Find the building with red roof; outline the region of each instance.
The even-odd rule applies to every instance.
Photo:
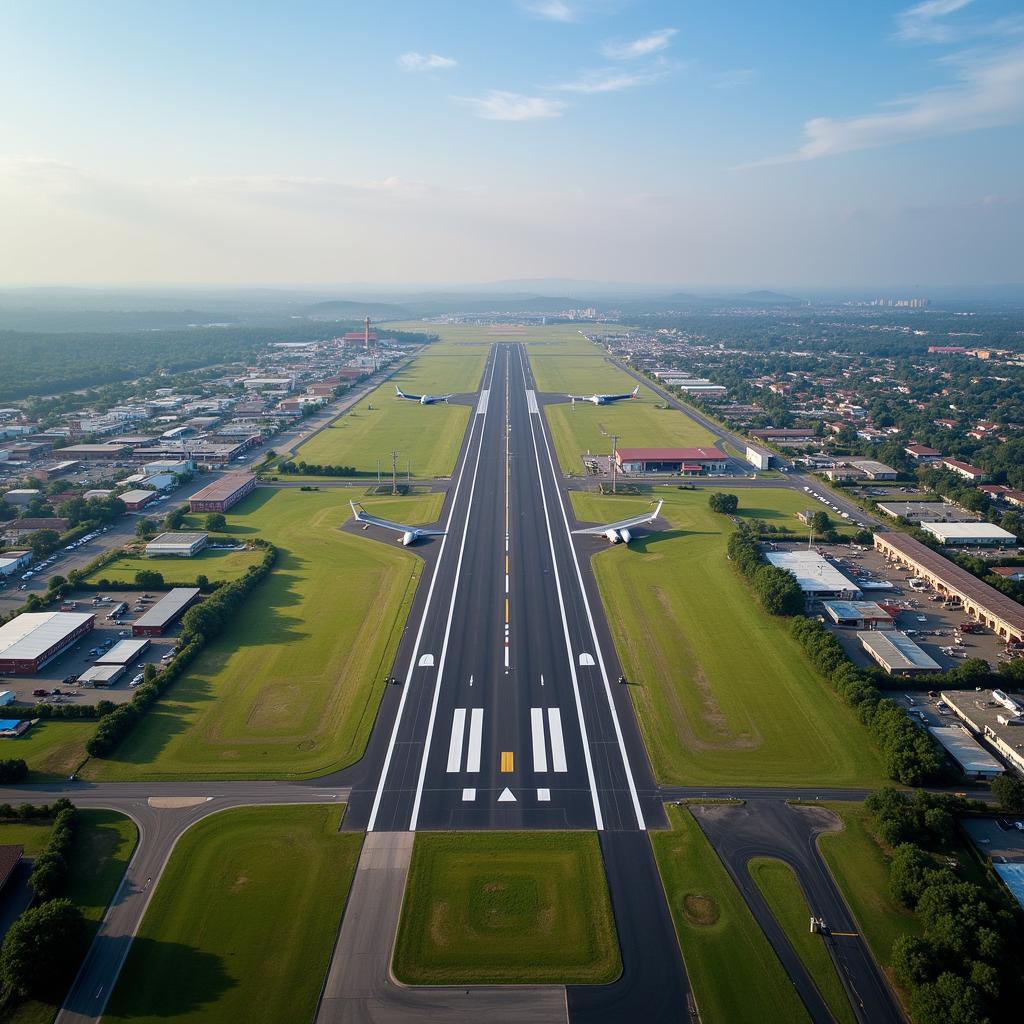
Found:
[[[620,448],[615,451],[616,464],[622,473],[679,475],[686,476],[709,475],[726,472],[728,457],[716,447],[700,448]]]

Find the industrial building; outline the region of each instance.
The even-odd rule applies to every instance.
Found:
[[[137,639],[125,639],[118,642],[107,652],[99,656],[96,660],[96,665],[129,665],[142,655],[150,645],[150,640],[144,637]]]
[[[32,675],[52,659],[56,657],[94,628],[95,616],[90,613],[37,612],[21,614],[0,627],[0,673],[14,675]]]
[[[153,490],[132,489],[117,496],[125,504],[127,511],[137,511],[143,508],[153,500],[157,495],[157,491]]]
[[[15,488],[4,492],[3,497],[4,501],[11,505],[26,506],[35,499],[42,497],[42,493],[39,489],[29,488]]]
[[[668,474],[688,476],[707,475],[726,472],[728,457],[716,447],[706,448],[632,448],[616,449],[615,458],[618,468],[624,473],[647,474]]]
[[[194,494],[190,499],[190,511],[195,512],[225,512],[254,490],[256,483],[256,477],[247,473],[229,473]]]
[[[949,726],[935,726],[927,728],[929,733],[955,762],[966,777],[974,779],[990,780],[1004,773],[1003,765],[979,744],[967,729],[958,724]]]
[[[815,428],[810,428],[767,428],[751,430],[750,435],[765,441],[775,442],[784,441],[812,441],[816,436]]]
[[[28,567],[32,559],[32,553],[29,551],[7,551],[0,553],[0,577],[10,576],[16,573],[20,570]]]
[[[1018,771],[1024,772],[1024,708],[1020,702],[999,690],[987,691],[941,691],[941,698],[974,735],[982,737]]]
[[[877,507],[892,518],[902,518],[912,522],[921,522],[925,520],[932,522],[975,522],[977,517],[958,506],[948,502],[893,501],[891,502],[879,502]]]
[[[789,571],[795,576],[808,601],[830,599],[859,600],[863,595],[859,587],[848,578],[830,561],[813,551],[799,549],[784,551],[771,551],[766,553],[767,560],[773,565]]]
[[[869,479],[876,480],[897,480],[898,474],[894,468],[880,462],[872,460],[851,460],[850,465],[855,468],[863,472]]]
[[[147,557],[192,557],[207,546],[208,540],[208,534],[203,532],[167,532],[159,535],[145,545],[145,553]]]
[[[123,664],[96,664],[79,675],[78,683],[86,686],[101,687],[112,685],[125,673],[127,666]]]
[[[918,577],[927,580],[940,594],[959,598],[965,611],[1008,642],[1020,642],[1024,636],[1024,607],[914,538],[902,533],[875,533],[874,547],[890,560],[911,568]]]
[[[149,636],[159,636],[171,625],[194,603],[200,598],[200,588],[174,588],[132,624],[132,635],[136,637]]]
[[[888,630],[896,628],[894,617],[884,608],[875,602],[859,601],[825,601],[823,606],[826,613],[836,625],[864,630]]]
[[[986,479],[987,474],[983,469],[961,461],[953,459],[944,459],[942,462],[943,467],[973,482],[982,482]]]
[[[873,631],[858,632],[857,637],[865,651],[889,675],[909,676],[937,672],[941,672],[941,667],[909,637],[903,632],[894,630],[885,632]]]
[[[986,546],[1016,546],[1017,542],[1015,535],[1000,527],[986,522],[930,522],[922,521],[920,525],[921,529],[937,538],[943,545]]]
[[[80,444],[58,449],[54,454],[61,456],[65,460],[71,459],[89,461],[114,461],[125,458],[131,450],[125,445],[112,443],[100,444]]]
[[[757,469],[764,470],[770,469],[773,460],[775,456],[770,452],[764,449],[751,445],[746,445],[746,460]]]

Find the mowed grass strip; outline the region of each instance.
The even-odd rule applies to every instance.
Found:
[[[773,915],[794,948],[801,961],[838,1024],[855,1024],[857,1020],[822,935],[809,932],[810,909],[795,874],[789,865],[775,858],[759,857],[748,861],[748,870],[765,899]]]
[[[236,580],[243,575],[246,569],[262,560],[263,552],[254,549],[241,551],[204,550],[189,558],[168,556],[151,558],[144,555],[125,554],[86,577],[90,583],[105,578],[113,583],[134,582],[136,573],[143,571],[159,571],[167,582],[184,583],[194,583],[197,575],[205,575],[211,582]]]
[[[226,1024],[276,1024],[312,1020],[363,840],[359,833],[338,833],[342,809],[337,806],[291,806],[235,809],[217,813],[195,825],[178,842],[141,925],[104,1017],[104,1022]]]
[[[613,981],[621,971],[621,960],[597,835],[578,832],[489,832],[445,834],[420,832],[416,837],[393,963],[394,974],[406,984],[599,984]]]
[[[259,489],[228,513],[229,528],[239,534],[265,537],[278,547],[278,559],[270,576],[250,595],[234,620],[136,726],[110,759],[89,761],[84,776],[102,779],[217,778],[262,777],[289,778],[317,776],[350,764],[361,757],[421,571],[422,561],[399,545],[341,531],[338,527],[352,516],[346,492]],[[434,494],[367,502],[368,509],[378,515],[414,524],[436,520],[444,495]]]
[[[685,808],[669,805],[667,809],[671,830],[649,834],[699,1012],[703,1021],[733,1024],[794,1024],[809,1021],[808,1014],[754,917],[692,815]]]
[[[706,492],[655,488],[651,500],[665,499],[662,515],[672,524],[668,531],[596,554],[593,565],[607,615],[655,774],[662,783],[693,785],[807,785],[864,786],[878,784],[884,776],[879,756],[855,716],[813,669],[789,633],[787,621],[767,615],[725,557],[731,522],[708,509]],[[573,506],[580,521],[608,522],[651,509],[649,502],[572,493]],[[756,492],[759,505],[770,502],[774,489]]]
[[[594,393],[624,393],[633,389],[637,383],[629,374],[613,364],[605,354],[588,342],[584,342],[586,347],[583,351],[569,352],[556,345],[546,346],[531,345],[527,350],[538,392],[545,393],[588,395]]]
[[[12,738],[5,738],[0,749],[4,758],[24,759],[30,770],[29,782],[38,782],[64,780],[78,768],[86,758],[85,745],[96,729],[96,720],[42,719],[36,721],[23,736]]]
[[[758,521],[784,529],[806,538],[808,534],[808,527],[797,517],[797,513],[808,510],[812,512],[825,511],[839,534],[849,536],[856,532],[858,528],[809,495],[788,488],[780,487],[767,489],[753,488],[735,490],[740,502],[737,515],[755,525]],[[763,480],[765,473],[758,473]],[[728,491],[727,485],[721,489]]]

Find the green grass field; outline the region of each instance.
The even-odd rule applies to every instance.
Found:
[[[96,729],[95,720],[72,720],[53,719],[37,721],[22,737],[0,739],[0,758],[19,758],[25,760],[30,770],[29,782],[41,782],[65,779],[80,766],[86,757],[85,744]]]
[[[394,975],[407,984],[439,984],[608,983],[620,975],[621,963],[597,835],[577,832],[530,833],[526,832],[422,833],[417,834],[393,962]]]
[[[109,760],[90,760],[82,775],[93,779],[288,777],[317,776],[352,763],[362,755],[423,563],[401,546],[339,531],[351,514],[345,492],[260,489],[229,512],[229,530],[271,540],[280,550],[272,575],[251,594],[233,624],[206,648],[187,674],[165,693]],[[383,516],[413,523],[434,521],[440,512],[442,493],[407,498],[366,500],[367,509]]]
[[[807,539],[808,529],[797,517],[797,513],[806,510],[825,511],[839,534],[847,536],[857,533],[857,528],[808,495],[791,489],[782,487],[766,489],[736,489],[740,504],[738,511],[739,516],[750,521],[757,520],[796,533]],[[764,478],[767,474],[759,473],[759,477]],[[729,491],[726,485],[723,490]]]
[[[856,1018],[831,957],[820,934],[811,934],[808,925],[810,910],[795,874],[790,866],[784,862],[773,858],[759,857],[748,861],[748,870],[765,899],[773,915],[786,935],[838,1024],[856,1024]]]
[[[662,783],[693,785],[809,785],[860,786],[878,784],[883,777],[880,758],[854,715],[812,668],[788,631],[786,620],[766,615],[725,556],[730,520],[708,510],[707,493],[656,487],[651,499],[665,498],[664,514],[673,529],[628,546],[619,545],[597,555],[592,562],[619,654],[655,773]],[[572,493],[577,518],[605,523],[650,509],[647,501]],[[759,504],[770,503],[774,489],[756,492]]]
[[[809,1021],[805,1008],[742,897],[688,810],[671,804],[667,809],[672,830],[649,833],[687,970],[702,1021],[708,1024],[790,1024]]]
[[[69,859],[69,872],[64,894],[74,902],[88,922],[91,935],[96,931],[108,905],[120,883],[137,841],[138,831],[130,818],[117,812],[99,809],[79,809],[77,827]],[[39,999],[25,1000],[3,1013],[3,1020],[9,1024],[51,1024],[64,997],[63,991],[51,1001]],[[42,850],[50,831],[52,822],[0,825],[0,843],[19,843],[25,846],[25,856],[34,856]]]
[[[215,814],[192,827],[178,843],[143,920],[103,1019],[109,1024],[131,1021],[135,1024],[246,1022],[250,1024],[311,1021],[329,960],[361,846],[361,834],[337,832],[341,809],[337,806],[296,806],[234,809]]]
[[[239,578],[249,566],[256,564],[263,558],[262,552],[255,549],[235,552],[205,550],[190,558],[166,557],[147,558],[143,555],[123,555],[85,578],[91,583],[104,578],[114,583],[133,582],[137,572],[147,570],[159,571],[167,583],[194,583],[196,576],[203,573],[210,581],[229,581]]]

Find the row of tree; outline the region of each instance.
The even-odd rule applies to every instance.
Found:
[[[287,460],[280,463],[278,467],[279,471],[286,474],[337,477],[349,477],[357,474],[356,468],[352,466],[308,463],[303,460],[295,461]]]
[[[804,596],[795,577],[792,572],[767,563],[755,534],[742,523],[730,537],[728,544],[728,554],[737,570],[748,580],[761,605],[771,614],[790,616],[802,614],[805,606]]]

